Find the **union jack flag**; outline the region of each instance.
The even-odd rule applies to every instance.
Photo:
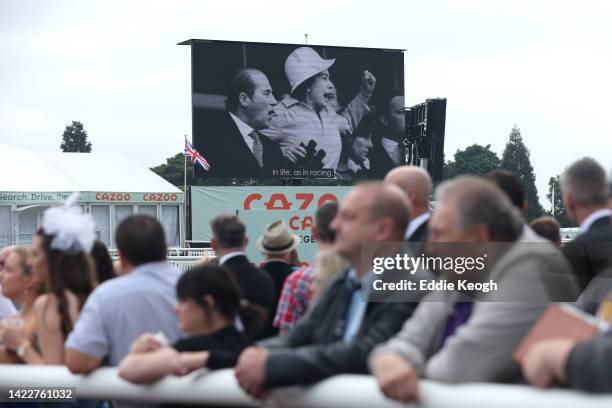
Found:
[[[185,146],[184,153],[186,157],[190,158],[191,162],[195,164],[199,164],[206,172],[210,169],[210,165],[208,161],[195,149],[190,141],[185,137]]]

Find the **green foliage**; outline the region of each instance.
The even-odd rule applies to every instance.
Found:
[[[449,179],[459,175],[467,174],[476,175],[483,175],[491,171],[499,168],[501,162],[497,154],[490,149],[490,145],[483,146],[478,144],[474,144],[463,150],[457,150],[454,156],[454,161],[447,161],[444,165],[444,179]]]
[[[559,223],[562,228],[571,227],[573,226],[573,224],[566,212],[563,201],[562,196],[560,185],[560,176],[558,175],[555,177],[550,177],[548,185],[548,192],[546,196],[547,200],[551,203],[551,208],[553,205],[553,186],[554,188],[554,211],[550,213]]]
[[[194,164],[188,159],[186,165],[186,180],[188,186],[243,186],[266,185],[278,185],[282,181],[279,179],[227,178],[218,178],[200,177],[194,176]],[[183,153],[178,153],[174,156],[166,159],[166,164],[162,164],[151,168],[151,170],[169,182],[178,187],[183,187],[184,183],[184,174],[185,166]]]
[[[524,143],[519,129],[514,125],[509,136],[509,140],[502,155],[502,159],[501,168],[509,171],[518,176],[522,182],[528,207],[526,217],[528,222],[542,215],[544,211],[540,204],[537,190],[535,184],[535,176],[533,168],[530,162],[530,153]]]
[[[62,142],[60,146],[63,152],[81,152],[90,153],[92,150],[92,146],[87,137],[87,133],[84,129],[83,124],[77,121],[72,121],[71,124],[66,126],[62,136]]]
[[[172,184],[178,187],[182,187],[184,184],[184,158],[183,153],[178,153],[174,156],[166,159],[166,164],[162,164],[151,168],[151,170]],[[193,185],[193,164],[189,161],[187,161],[187,185]]]

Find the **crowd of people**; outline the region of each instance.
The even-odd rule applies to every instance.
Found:
[[[48,210],[31,246],[7,247],[0,252],[1,303],[0,362],[19,364],[62,364],[74,373],[87,374],[101,366],[118,366],[118,376],[135,383],[148,383],[169,375],[184,375],[201,368],[213,369],[233,367],[239,386],[253,397],[263,398],[276,387],[310,384],[337,374],[372,374],[386,397],[405,402],[418,400],[421,377],[448,383],[479,382],[528,383],[542,388],[560,385],[589,392],[612,392],[612,329],[602,330],[589,340],[578,340],[571,334],[532,343],[521,360],[513,357],[516,349],[552,303],[565,302],[603,322],[612,323],[612,186],[602,166],[586,157],[570,165],[562,175],[561,184],[566,213],[581,230],[576,240],[561,245],[558,223],[551,217],[534,220],[530,225],[525,221],[526,201],[520,179],[506,171],[494,171],[483,177],[463,176],[441,183],[434,191],[429,175],[421,168],[403,165],[390,171],[383,181],[357,184],[339,204],[328,203],[317,209],[312,235],[316,238],[317,252],[313,265],[299,265],[299,240],[281,219],[267,226],[255,244],[266,260],[256,267],[246,256],[246,226],[238,216],[221,214],[210,222],[216,258],[205,260],[183,273],[168,263],[163,227],[153,218],[138,214],[125,219],[115,230],[119,259],[115,269],[107,253],[95,240],[93,221],[76,207],[64,206]],[[488,255],[487,277],[498,283],[501,289],[475,298],[470,291],[410,291],[398,299],[393,292],[372,299],[373,258],[404,253],[464,256]],[[414,276],[428,283],[452,278],[454,270],[419,270]],[[90,407],[102,402],[80,401]],[[435,209],[429,204],[434,193]]]

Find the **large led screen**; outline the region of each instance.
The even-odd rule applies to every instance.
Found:
[[[192,40],[192,71],[193,139],[195,148],[206,162],[206,166],[196,166],[200,177],[291,178],[322,178],[352,181],[357,179],[382,178],[388,170],[405,162],[403,143],[405,136],[403,51],[380,49],[199,40]]]

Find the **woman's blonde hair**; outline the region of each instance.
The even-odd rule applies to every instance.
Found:
[[[30,265],[28,261],[32,254],[31,248],[28,246],[17,246],[11,251],[15,253],[19,256],[19,266],[21,269],[21,274],[24,276],[29,276],[32,272]]]
[[[316,254],[314,262],[314,268],[315,272],[314,281],[316,288],[314,292],[315,295],[321,292],[334,275],[339,272],[344,271],[349,265],[347,260],[334,251],[329,250],[327,251],[320,251]]]

